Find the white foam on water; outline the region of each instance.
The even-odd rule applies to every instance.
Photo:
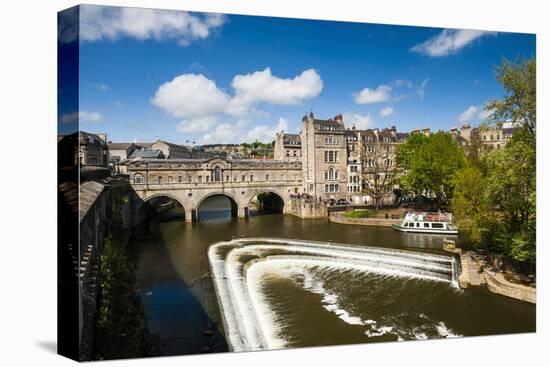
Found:
[[[261,287],[264,274],[275,274],[282,276],[285,272],[296,273],[292,268],[297,266],[299,273],[304,274],[304,268],[315,266],[332,269],[372,272],[393,277],[414,278],[453,283],[457,274],[452,269],[454,260],[447,256],[429,254],[398,250],[280,239],[241,239],[213,244],[209,250],[209,255],[215,286],[223,316],[229,343],[234,351],[247,351],[265,349],[275,349],[284,347],[288,342],[281,333],[281,322],[276,321],[276,316],[270,308]],[[382,335],[393,330],[388,326],[377,326],[375,320],[363,320],[359,317],[352,315],[338,304],[338,296],[325,291],[322,283],[306,277],[303,282],[305,288],[322,295],[323,307],[336,315],[345,322],[352,325],[367,325],[372,336]]]
[[[438,333],[441,337],[450,338],[462,337],[463,336],[459,334],[455,334],[452,329],[448,328],[443,321],[440,321],[436,326]]]

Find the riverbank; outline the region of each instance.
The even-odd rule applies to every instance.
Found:
[[[329,221],[332,222],[342,224],[360,225],[371,226],[377,226],[390,227],[394,224],[398,224],[402,222],[402,219],[393,219],[388,218],[375,216],[371,217],[352,217],[346,216],[346,212],[332,212],[329,216]]]
[[[486,286],[489,291],[511,298],[530,303],[536,304],[536,288],[531,286],[511,282],[506,279],[505,273],[491,268],[484,257],[471,251],[464,252],[460,249],[444,247],[445,250],[456,254],[460,257],[461,271],[458,282],[460,287],[464,289],[470,286]]]

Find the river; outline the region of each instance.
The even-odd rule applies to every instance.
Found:
[[[353,269],[279,263],[261,270],[255,287],[262,296],[262,304],[272,326],[273,347],[294,347],[421,339],[528,332],[535,332],[535,306],[491,293],[483,288],[458,289],[445,282],[435,282],[424,279],[406,278]],[[210,243],[240,237],[269,237],[321,241],[411,250],[441,254],[442,236],[401,233],[386,227],[353,226],[331,223],[324,219],[304,220],[290,215],[274,214],[253,216],[247,219],[232,218],[227,199],[221,197],[207,200],[199,212],[199,223],[184,223],[181,208],[164,213],[150,223],[148,236],[138,237],[134,244],[137,258],[137,282],[147,315],[150,332],[158,338],[160,355],[172,355],[228,351],[228,346],[224,333],[219,309],[210,273],[207,250]],[[467,246],[466,240],[458,239],[458,243]]]

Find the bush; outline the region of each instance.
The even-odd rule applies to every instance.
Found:
[[[146,332],[145,315],[138,296],[135,291],[135,267],[127,252],[124,242],[107,237],[100,260],[101,276],[99,305],[96,317],[95,340],[95,359],[129,358],[145,356],[147,347],[145,339]]]
[[[370,210],[366,209],[368,210],[361,210],[349,211],[345,213],[345,217],[348,218],[368,218],[373,216],[374,212],[375,211]]]

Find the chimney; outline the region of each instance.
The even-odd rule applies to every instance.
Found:
[[[343,115],[341,114],[339,114],[335,116],[334,119],[336,121],[343,125]]]
[[[460,129],[460,135],[466,139],[469,142],[471,138],[471,132],[472,130],[470,124],[466,123],[462,125]]]

